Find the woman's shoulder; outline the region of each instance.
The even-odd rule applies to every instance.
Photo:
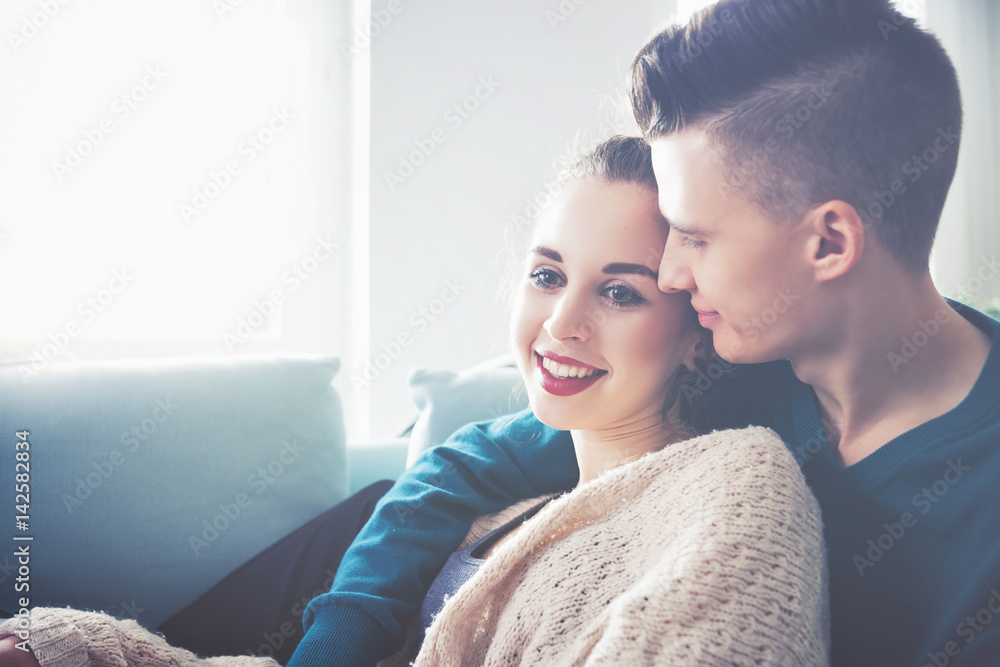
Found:
[[[729,474],[736,470],[746,470],[750,467],[769,467],[800,473],[800,468],[788,447],[772,429],[759,426],[751,426],[746,428],[719,430],[691,438],[683,442],[672,444],[650,456],[660,465],[673,468],[710,467]]]
[[[541,496],[522,500],[498,512],[479,516],[473,523],[468,533],[458,549],[462,549],[472,544],[492,531],[510,521],[531,508],[557,494],[549,494]]]
[[[714,431],[667,447],[651,455],[640,473],[652,478],[648,486],[649,492],[673,503],[682,502],[684,498],[696,500],[705,512],[716,504],[752,502],[755,506],[776,505],[791,505],[808,508],[818,516],[818,505],[794,456],[776,433],[768,428],[754,426],[745,428]]]

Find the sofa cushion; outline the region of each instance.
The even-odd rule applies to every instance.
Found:
[[[133,617],[148,628],[157,626],[240,564],[347,495],[345,438],[340,401],[331,383],[340,363],[335,358],[234,357],[51,364],[35,377],[22,378],[16,366],[0,367],[0,417],[4,476],[13,477],[15,431],[30,431],[30,530],[14,531],[13,479],[4,480],[0,508],[5,533],[31,535],[30,605],[67,605]],[[0,608],[17,612],[10,556],[0,555]]]
[[[504,355],[458,373],[443,370],[415,369],[410,372],[408,380],[410,394],[420,412],[411,430],[406,466],[410,465],[427,449],[442,443],[461,427],[474,422],[494,419],[526,409],[528,403],[519,372],[513,364],[512,355]]]

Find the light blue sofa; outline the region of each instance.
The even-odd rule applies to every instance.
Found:
[[[34,539],[17,543],[30,545],[30,593],[15,593],[12,548],[0,554],[0,607],[15,614],[25,594],[33,605],[68,605],[135,617],[144,626],[155,627],[252,555],[346,496],[349,486],[341,404],[331,382],[340,365],[336,358],[193,358],[163,361],[73,362],[52,364],[33,377],[15,364],[0,368],[0,475],[0,539],[10,546],[15,535]],[[27,531],[18,529],[14,481],[15,432],[27,430],[30,447],[30,493]]]
[[[408,436],[347,447],[339,398],[331,383],[340,366],[334,357],[236,357],[53,363],[32,377],[17,365],[0,366],[0,539],[11,546],[13,536],[34,538],[16,543],[30,545],[29,593],[14,591],[18,567],[10,547],[0,552],[0,608],[16,614],[22,596],[30,597],[30,605],[62,605],[101,610],[154,628],[254,554],[351,493],[376,480],[398,477],[409,460],[468,422],[492,418],[523,408],[524,398],[511,392],[518,375],[506,362],[494,362],[460,373],[422,370],[411,373],[410,389],[419,410]],[[16,432],[27,430],[30,447],[30,495],[26,530],[18,529],[14,473]]]

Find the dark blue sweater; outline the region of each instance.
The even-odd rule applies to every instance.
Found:
[[[730,368],[721,379],[710,368],[701,387],[717,393],[709,420],[719,428],[756,424],[774,427],[796,456],[822,507],[829,553],[833,665],[842,666],[1000,665],[1000,344],[1000,324],[977,311],[953,304],[966,318],[991,335],[994,344],[976,386],[958,407],[897,437],[860,462],[842,469],[825,437],[813,390],[796,379],[787,361]],[[462,540],[475,516],[500,510],[522,499],[567,489],[575,484],[578,472],[569,434],[548,429],[527,412],[513,417],[465,427],[443,445],[430,450],[393,486],[344,558],[330,593],[313,600],[305,614],[306,635],[289,665],[369,665],[398,649],[404,637],[400,621],[416,613],[435,574]]]

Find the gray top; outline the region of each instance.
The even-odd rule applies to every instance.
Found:
[[[495,529],[472,544],[451,554],[447,561],[432,583],[426,595],[420,611],[422,633],[426,633],[434,618],[444,606],[446,599],[456,593],[460,587],[474,575],[485,560],[481,556],[494,544],[517,526],[525,522],[537,513],[552,498],[548,498]]]

